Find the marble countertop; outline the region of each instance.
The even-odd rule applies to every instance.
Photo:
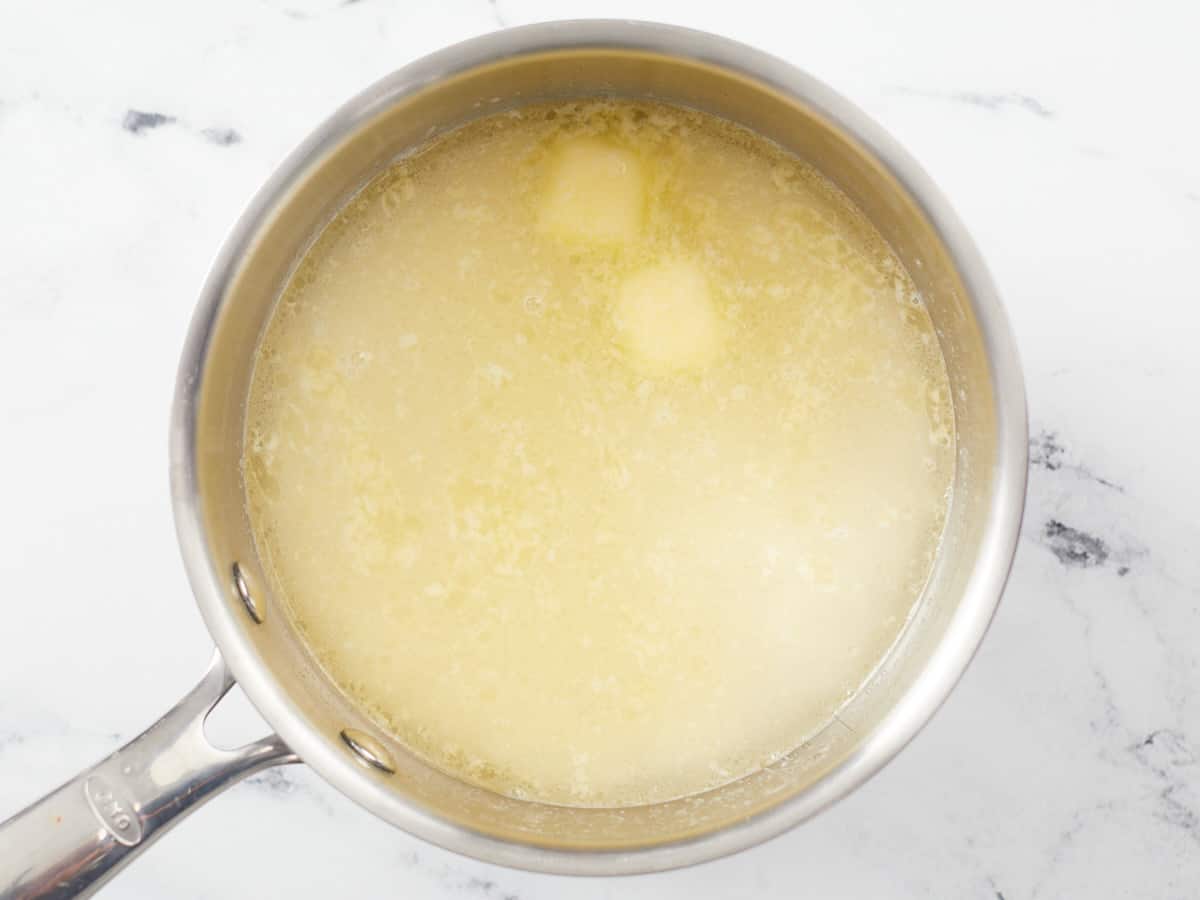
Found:
[[[1029,384],[1032,466],[1023,538],[1002,608],[971,670],[933,723],[877,778],[826,814],[775,841],[732,858],[667,875],[582,881],[503,870],[445,853],[378,822],[300,766],[257,777],[195,814],[105,890],[110,898],[326,897],[598,898],[1188,898],[1200,895],[1200,401],[1200,125],[1192,90],[1200,81],[1200,6],[1167,0],[1121,5],[1020,0],[987,10],[956,2],[702,3],[679,0],[446,0],[436,5],[365,0],[218,0],[194,4],[69,2],[0,5],[0,691],[0,815],[17,809],[140,731],[198,679],[212,646],[191,600],[175,544],[166,478],[166,425],[176,361],[202,279],[228,228],[282,156],[343,99],[401,64],[463,37],[550,17],[629,16],[686,24],[740,38],[799,64],[852,99],[897,136],[938,181],[977,238],[1010,310]],[[244,699],[235,699],[219,726],[248,737],[263,729]]]

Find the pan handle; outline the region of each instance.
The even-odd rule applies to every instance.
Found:
[[[0,825],[0,900],[26,900],[91,896],[128,862],[206,800],[250,774],[271,766],[299,760],[275,734],[233,750],[214,747],[205,736],[203,722],[235,682],[218,650],[211,663],[199,684],[162,718],[119,750]]]

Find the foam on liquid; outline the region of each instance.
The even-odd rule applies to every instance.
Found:
[[[523,110],[472,124],[390,168],[349,204],[308,253],[284,293],[261,345],[249,401],[244,477],[252,525],[269,575],[311,649],[334,680],[409,747],[449,772],[511,795],[573,805],[626,805],[682,796],[734,779],[781,756],[824,725],[889,650],[926,580],[942,527],[953,469],[953,426],[946,373],[930,321],[903,268],[861,215],[816,172],[763,139],[707,116],[661,106],[598,102]]]

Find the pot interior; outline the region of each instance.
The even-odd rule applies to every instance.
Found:
[[[195,392],[190,447],[198,515],[212,590],[198,587],[202,612],[231,666],[271,725],[320,773],[380,816],[443,845],[509,864],[563,871],[637,871],[712,856],[757,840],[820,809],[870,774],[911,736],[953,684],[990,617],[999,587],[971,585],[981,566],[1007,568],[1008,559],[995,559],[996,498],[1000,489],[1001,420],[991,354],[978,311],[993,298],[972,296],[947,241],[910,189],[929,190],[926,184],[908,185],[871,148],[891,144],[823,87],[782,64],[724,42],[654,49],[661,41],[554,40],[561,32],[547,30],[539,49],[481,47],[480,41],[443,52],[384,81],[347,106],[292,157],[243,221],[212,278],[201,366],[181,376],[181,389]],[[240,470],[246,401],[257,342],[295,262],[339,208],[389,162],[437,134],[475,118],[526,103],[597,95],[652,99],[703,110],[750,127],[816,166],[857,204],[892,245],[923,295],[934,323],[951,381],[957,432],[957,462],[951,510],[934,573],[909,624],[888,658],[827,728],[773,766],[704,794],[654,805],[616,809],[557,807],[505,797],[455,779],[427,765],[374,725],[336,688],[309,655],[262,573],[245,511]],[[767,832],[749,830],[720,849],[634,861],[645,848],[677,846],[775,816]],[[396,771],[390,775],[363,765],[351,754],[340,734],[349,727],[374,737]],[[229,574],[236,562],[264,620],[259,625],[248,615]],[[742,72],[729,61],[739,52],[748,64]],[[609,862],[579,863],[584,855]]]

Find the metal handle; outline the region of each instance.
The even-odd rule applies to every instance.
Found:
[[[213,660],[199,684],[159,721],[113,754],[0,825],[0,900],[25,900],[90,896],[133,858],[203,802],[248,775],[269,766],[299,761],[278,736],[272,735],[232,751],[212,746],[204,734],[204,720],[235,682],[219,652],[214,652]]]

